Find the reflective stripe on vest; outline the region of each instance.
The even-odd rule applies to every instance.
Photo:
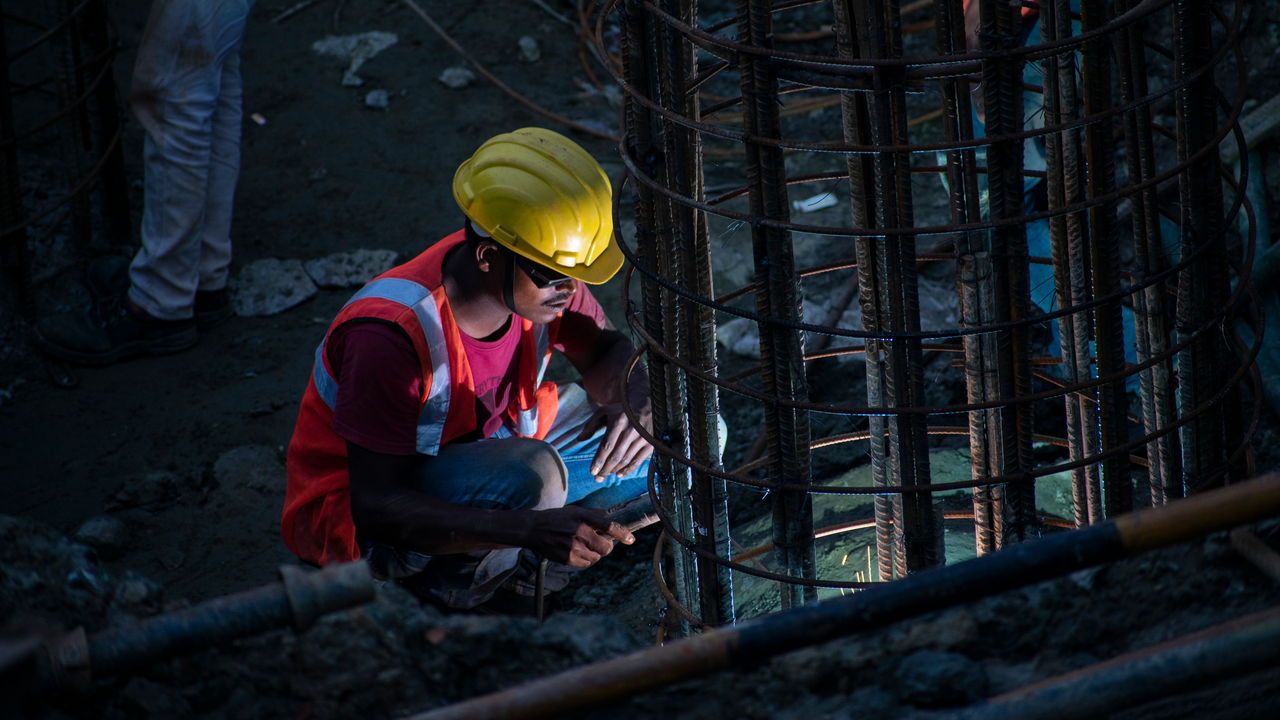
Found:
[[[533,330],[536,340],[536,356],[539,360],[538,372],[534,385],[535,389],[541,385],[545,373],[550,361],[549,346],[549,328],[545,325],[534,325]],[[535,401],[530,409],[517,411],[517,433],[523,436],[532,437],[537,433],[538,425],[538,403]]]
[[[448,348],[437,304],[432,293],[419,283],[401,278],[383,278],[372,281],[359,291],[345,304],[344,308],[358,300],[372,298],[387,300],[412,309],[423,332],[433,365],[430,389],[420,411],[417,428],[416,450],[420,453],[434,455],[438,453],[450,402],[450,373]],[[323,363],[327,336],[317,349],[313,374],[319,396],[332,411],[336,404],[338,384]]]

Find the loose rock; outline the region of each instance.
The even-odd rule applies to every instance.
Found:
[[[364,103],[367,108],[385,110],[389,109],[389,94],[387,90],[383,89],[374,89],[365,95]]]
[[[178,477],[170,472],[159,471],[142,474],[125,479],[106,502],[106,509],[110,511],[138,507],[150,507],[169,502],[177,498],[180,493],[180,485]]]
[[[901,659],[895,666],[891,675],[892,681],[890,689],[904,702],[921,707],[941,707],[962,705],[986,696],[988,683],[983,667],[967,657],[956,653],[922,650],[911,654]]]
[[[65,627],[82,625],[91,630],[100,627],[105,620],[108,594],[104,592],[111,580],[98,564],[95,553],[86,546],[72,542],[52,528],[27,518],[0,515],[0,626],[31,628],[35,617]]]
[[[476,75],[469,69],[462,66],[455,66],[445,69],[438,77],[438,81],[452,89],[461,89],[469,86],[474,82]]]
[[[214,465],[214,475],[219,489],[224,491],[236,488],[247,488],[271,497],[282,497],[285,486],[284,470],[274,449],[263,445],[249,445],[235,448],[220,455]]]
[[[136,575],[130,574],[116,584],[112,598],[113,605],[134,615],[147,616],[159,613],[163,608],[164,591],[162,586],[147,578]]]
[[[129,536],[128,527],[118,518],[108,515],[94,517],[84,522],[76,532],[75,540],[94,548],[103,559],[114,559],[123,555],[127,551]]]
[[[312,48],[317,54],[345,59],[350,63],[344,73],[342,84],[349,87],[358,87],[364,85],[364,80],[356,74],[365,62],[396,43],[398,39],[394,33],[372,31],[348,36],[329,36],[312,44]]]
[[[317,287],[306,272],[301,261],[268,258],[256,261],[245,267],[232,282],[232,301],[236,314],[243,317],[257,317],[275,315],[298,305],[316,295]]]
[[[393,251],[381,249],[362,249],[349,252],[335,253],[324,257],[306,261],[304,265],[305,270],[312,280],[320,287],[329,289],[357,287],[394,266],[398,254]]]
[[[537,40],[531,36],[526,35],[519,38],[518,42],[522,61],[532,63],[539,61],[541,58],[541,51],[540,46]]]

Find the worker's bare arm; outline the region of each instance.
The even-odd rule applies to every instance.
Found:
[[[541,510],[494,510],[460,506],[432,497],[413,488],[412,480],[424,460],[421,456],[400,456],[377,453],[348,442],[351,508],[353,520],[362,538],[427,554],[448,554],[503,547],[527,547],[552,560],[576,567],[588,567],[612,550],[614,541],[633,542],[634,538],[624,529],[608,520],[602,511],[576,507]]]
[[[634,351],[634,346],[626,335],[615,329],[606,320],[606,326],[600,333],[589,353],[576,353],[566,352],[566,356],[582,376],[581,384],[594,403],[600,406],[615,405],[621,402],[621,379],[627,363]],[[639,365],[631,379],[630,390],[633,401],[643,401],[647,409],[648,381],[643,365]]]
[[[602,407],[599,421],[584,428],[584,435],[593,433],[602,425],[607,429],[591,468],[598,481],[611,474],[629,474],[638,468],[652,453],[652,448],[632,425],[621,407],[622,379],[629,361],[634,352],[634,346],[625,335],[611,327],[606,327],[600,334],[595,353],[589,357],[568,357],[582,374],[582,384],[594,403]],[[642,366],[637,366],[627,385],[630,404],[646,431],[652,428],[647,374]]]

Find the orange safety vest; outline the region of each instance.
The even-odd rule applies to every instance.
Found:
[[[317,349],[312,374],[302,399],[296,424],[287,455],[287,482],[281,530],[285,544],[302,560],[319,565],[352,560],[360,556],[350,509],[347,443],[331,429],[339,385],[331,371],[326,349],[330,335],[342,324],[363,318],[392,323],[403,329],[412,342],[420,362],[423,381],[417,432],[417,452],[435,456],[441,447],[477,429],[475,388],[463,345],[442,282],[442,268],[447,252],[465,239],[464,231],[458,231],[435,244],[417,257],[371,280],[340,310]],[[543,381],[560,320],[545,326],[518,317],[521,327],[517,389],[507,411],[507,422],[517,435],[544,439],[558,411],[556,384]]]

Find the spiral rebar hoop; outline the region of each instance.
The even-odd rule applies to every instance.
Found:
[[[654,575],[684,630],[728,622],[987,552],[1062,527],[1080,526],[1242,478],[1251,470],[1248,446],[1260,395],[1253,364],[1262,337],[1245,346],[1235,335],[1236,322],[1251,321],[1252,210],[1243,194],[1247,167],[1229,168],[1220,161],[1220,143],[1244,144],[1238,126],[1243,78],[1238,46],[1244,0],[1228,5],[1185,0],[1042,0],[1038,2],[851,0],[608,0],[596,19],[597,55],[608,58],[620,36],[621,62],[605,64],[624,90],[623,177],[614,202],[619,237],[641,287],[628,315],[649,371],[654,418],[651,490],[665,522]],[[730,410],[760,425],[729,429],[748,438],[723,459],[715,417]],[[749,338],[751,361],[716,352],[717,330],[733,327]],[[806,224],[793,218],[827,196],[841,201]],[[949,475],[948,454],[964,458],[962,479]],[[848,559],[865,550],[865,570],[850,575]]]

